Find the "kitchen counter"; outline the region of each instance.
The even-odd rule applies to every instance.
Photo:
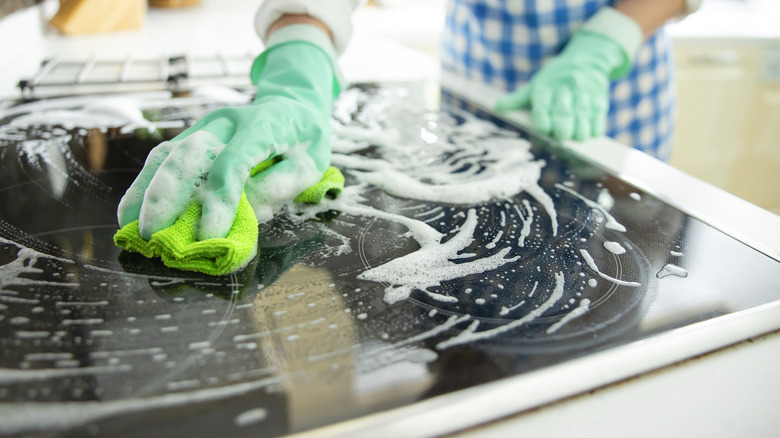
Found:
[[[780,403],[780,378],[775,368],[780,358],[780,334],[774,333],[671,366],[538,408],[503,421],[463,432],[461,436],[484,437],[529,433],[557,436],[572,433],[591,436],[625,436],[630,429],[632,434],[651,436],[667,435],[684,436],[703,434],[710,436],[774,436],[780,422],[771,410]],[[200,8],[184,11],[150,10],[147,26],[143,30],[112,35],[66,38],[40,31],[35,10],[22,12],[0,20],[0,40],[7,41],[15,35],[19,44],[13,47],[5,46],[0,54],[2,65],[15,65],[0,72],[0,96],[15,97],[14,84],[19,78],[34,74],[41,59],[56,52],[82,59],[92,54],[131,51],[144,54],[173,53],[181,50],[211,52],[223,46],[220,41],[242,41],[229,46],[235,52],[259,51],[261,47],[251,28],[251,7],[240,1],[222,2],[218,8],[209,2]],[[595,140],[587,144],[570,144],[572,150],[586,156],[629,181],[638,183],[667,199],[682,203],[691,211],[711,218],[715,224],[776,255],[780,250],[780,233],[775,232],[778,218],[719,192],[737,209],[724,209],[701,198],[700,193],[710,193],[711,188],[657,162],[647,168],[622,146],[607,140]],[[351,81],[436,79],[439,75],[435,60],[380,36],[360,33],[368,30],[358,26],[355,40],[343,59],[343,69]],[[183,31],[196,22],[201,31],[194,41]],[[246,26],[235,25],[235,16],[242,16]],[[489,104],[489,93],[484,93],[485,105]]]

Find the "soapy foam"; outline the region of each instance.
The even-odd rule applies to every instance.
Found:
[[[427,289],[440,286],[442,281],[460,278],[473,274],[486,272],[518,259],[520,257],[505,257],[511,248],[505,248],[491,256],[467,262],[455,263],[450,261],[473,242],[473,235],[477,222],[476,210],[470,208],[466,220],[458,233],[446,242],[420,242],[421,248],[417,251],[366,271],[357,278],[391,284],[385,290],[385,301],[392,304],[409,297],[412,291],[420,290],[441,299]]]
[[[448,141],[436,143],[436,147],[424,148],[399,142],[400,136],[396,130],[369,129],[363,136],[372,140],[371,145],[381,153],[382,159],[340,153],[335,149],[331,161],[339,167],[348,168],[359,181],[382,189],[390,194],[405,198],[452,204],[482,204],[492,201],[510,198],[525,191],[544,207],[550,217],[553,234],[557,234],[557,216],[552,199],[537,185],[544,164],[544,160],[535,160],[530,151],[530,144],[527,140],[516,138],[506,138],[507,133],[499,130],[493,125],[464,113],[465,122],[461,124],[439,123],[440,129],[445,130]],[[481,138],[489,134],[497,136],[488,140]],[[475,140],[479,140],[478,147],[474,147]]]
[[[214,134],[204,131],[198,131],[183,139],[171,143],[163,149],[169,151],[152,178],[144,193],[139,220],[139,226],[142,238],[149,239],[154,232],[169,227],[184,212],[189,204],[196,198],[203,204],[202,199],[209,193],[202,178],[209,170],[214,159],[225,147]],[[232,223],[232,218],[221,218]]]
[[[234,424],[239,427],[243,427],[261,422],[267,418],[267,411],[262,408],[257,408],[245,411],[234,418]]]
[[[556,285],[549,298],[538,307],[519,319],[503,325],[490,329],[478,332],[476,330],[479,324],[478,320],[473,322],[468,328],[457,335],[447,340],[437,344],[436,348],[442,350],[458,345],[491,338],[495,336],[512,330],[522,326],[532,321],[541,316],[558,302],[563,295],[564,289],[564,275],[562,271],[555,274]]]
[[[555,187],[568,193],[582,200],[588,206],[602,213],[606,219],[605,228],[622,232],[626,232],[626,228],[615,219],[603,206],[560,184],[556,183]]]
[[[5,244],[15,246],[17,250],[16,258],[7,263],[0,266],[0,289],[5,295],[10,292],[6,288],[13,285],[30,286],[52,286],[72,288],[79,287],[80,283],[64,282],[57,282],[53,281],[32,279],[22,275],[25,274],[43,274],[44,270],[35,266],[40,260],[50,260],[68,264],[74,264],[72,260],[46,254],[7,239],[0,237],[0,244]],[[38,300],[29,300],[21,298],[0,295],[6,302],[28,303],[32,304],[38,302]]]
[[[603,243],[603,247],[613,254],[618,255],[625,254],[626,250],[620,243],[612,241],[604,241]]]
[[[666,264],[655,276],[660,279],[669,276],[674,276],[682,278],[687,278],[688,274],[688,271],[680,267],[673,264]]]
[[[109,128],[122,128],[122,132],[130,132],[136,129],[141,128],[154,132],[158,128],[155,124],[145,119],[137,101],[122,97],[108,97],[110,98],[80,100],[80,108],[69,108],[61,106],[56,106],[42,109],[17,117],[11,121],[9,125],[16,128],[25,128],[35,126],[61,126],[68,130],[76,128],[97,129],[104,131]],[[25,108],[19,105],[16,110],[17,114],[20,107]]]
[[[588,251],[584,249],[579,249],[580,254],[585,261],[587,265],[601,277],[616,284],[631,287],[638,287],[642,285],[638,282],[634,282],[619,280],[601,272],[595,263],[595,261]]]
[[[522,227],[520,235],[518,238],[518,247],[525,247],[525,240],[530,234],[532,224],[534,216],[533,211],[528,201],[525,198],[522,202],[528,217],[524,216],[517,205],[513,206],[522,222]]]
[[[558,321],[549,327],[546,332],[550,334],[557,332],[560,328],[572,320],[577,318],[585,314],[589,309],[590,304],[590,300],[584,298],[580,303],[578,307],[573,310],[565,315]]]
[[[501,311],[498,313],[502,316],[504,316],[508,314],[512,311],[524,305],[526,300],[522,300],[522,301],[515,305],[510,307],[502,307]],[[533,297],[534,294],[538,286],[538,281],[534,281],[534,285],[528,295],[529,298]]]
[[[253,100],[253,96],[248,94],[243,93],[228,87],[216,85],[201,85],[190,92],[190,97],[202,99],[208,102],[218,102],[229,105],[247,105]]]
[[[270,220],[283,206],[292,202],[300,193],[320,181],[325,169],[321,170],[307,152],[310,145],[306,143],[291,145],[289,149],[285,146],[280,146],[280,150],[276,151],[273,155],[283,154],[284,160],[274,165],[275,169],[271,172],[264,172],[253,177],[248,180],[245,187],[248,199],[254,208],[259,223]]]

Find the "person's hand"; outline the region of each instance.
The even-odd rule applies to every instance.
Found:
[[[610,81],[625,76],[631,68],[632,59],[642,40],[642,32],[638,24],[629,17],[607,6],[599,12],[574,34],[562,51],[536,73],[526,85],[500,99],[494,108],[500,112],[531,107],[534,126],[540,133],[552,135],[560,141],[575,139],[580,141],[604,135],[609,103]]]
[[[214,111],[172,140],[162,143],[151,151],[143,168],[118,205],[118,219],[120,227],[139,219],[140,234],[144,239],[173,224],[192,202],[199,202],[203,208],[198,230],[199,240],[226,236],[231,227],[242,191],[246,193],[261,221],[270,219],[273,209],[319,181],[330,162],[330,112],[333,101],[339,90],[332,58],[318,45],[300,41],[288,41],[267,49],[253,64],[252,77],[258,88],[257,96],[251,105],[243,107],[228,107]]]

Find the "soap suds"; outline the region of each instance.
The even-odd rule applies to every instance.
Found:
[[[557,332],[561,327],[572,320],[577,318],[585,314],[589,309],[590,304],[590,300],[584,298],[580,303],[578,307],[563,316],[560,320],[553,324],[548,328],[546,332],[550,334]]]
[[[79,287],[80,283],[62,282],[57,282],[45,280],[38,280],[29,278],[22,274],[44,274],[44,269],[35,266],[42,260],[49,260],[67,264],[74,264],[72,260],[67,259],[45,254],[12,241],[0,237],[0,244],[7,244],[17,247],[16,257],[11,261],[0,266],[0,290],[5,290],[9,286],[53,286],[71,288],[75,288]],[[2,301],[20,303],[37,304],[40,300],[6,296],[0,295]]]
[[[247,426],[261,422],[266,419],[267,415],[267,411],[262,408],[257,408],[245,411],[234,418],[234,424],[238,427],[243,427]]]
[[[439,142],[429,149],[401,143],[397,131],[377,129],[365,134],[382,153],[382,159],[339,153],[333,153],[332,162],[338,167],[350,169],[352,174],[360,181],[382,189],[388,193],[403,198],[462,205],[480,204],[501,199],[508,199],[522,192],[526,192],[544,207],[550,217],[553,234],[557,234],[557,216],[552,198],[539,187],[538,183],[545,161],[535,159],[530,152],[530,143],[526,140],[515,138],[504,138],[492,127],[480,133],[478,128],[483,127],[486,123],[472,116],[464,115],[467,119],[466,123],[446,125],[448,142]],[[474,149],[474,136],[492,132],[496,134],[495,138],[479,142],[479,149]]]
[[[680,267],[673,264],[666,264],[655,276],[660,279],[669,276],[674,276],[682,278],[687,278],[688,274],[688,271]]]
[[[37,126],[61,126],[68,130],[77,128],[90,129],[99,129],[104,131],[108,128],[122,128],[120,132],[127,133],[139,128],[145,129],[155,133],[158,125],[145,119],[139,106],[139,102],[125,97],[94,98],[84,101],[76,108],[55,107],[46,108],[17,117],[10,122],[9,126],[19,129]]]
[[[620,243],[612,241],[604,241],[603,243],[603,247],[613,254],[618,255],[625,254],[626,250]]]
[[[491,249],[495,248],[498,242],[500,242],[500,241],[503,236],[503,230],[499,230],[498,232],[492,241],[485,245],[486,249]]]
[[[519,319],[497,327],[479,332],[476,331],[479,325],[479,321],[475,320],[468,328],[457,335],[447,340],[437,344],[436,348],[442,350],[454,346],[490,338],[522,326],[532,321],[542,315],[560,300],[563,295],[564,289],[564,275],[562,271],[555,274],[556,285],[549,298],[537,308],[531,311]]]
[[[502,308],[499,313],[502,317],[506,315],[512,311],[524,305],[526,300],[522,300],[517,304],[510,307],[502,307]],[[534,294],[538,286],[538,281],[534,281],[534,285],[528,295],[529,298],[533,297]]]
[[[522,222],[522,227],[520,235],[518,238],[518,247],[524,247],[526,238],[530,235],[531,228],[533,221],[534,216],[533,214],[533,210],[528,200],[524,199],[522,203],[525,209],[527,216],[522,213],[517,205],[513,205],[514,208],[518,215],[518,217]]]
[[[616,284],[631,287],[638,287],[642,285],[638,282],[634,282],[619,280],[601,272],[595,263],[595,261],[586,249],[579,249],[580,254],[585,261],[587,265],[601,277]]]
[[[606,219],[605,228],[621,232],[625,232],[626,228],[615,219],[603,206],[564,186],[556,182],[555,187],[568,193],[578,198],[591,208],[601,212]]]
[[[473,233],[477,224],[477,217],[475,209],[470,209],[466,220],[458,233],[445,243],[426,241],[418,241],[422,247],[417,251],[361,273],[357,278],[390,284],[386,287],[384,300],[391,304],[408,298],[413,290],[420,290],[442,300],[441,295],[437,296],[429,289],[441,285],[442,281],[460,278],[473,274],[486,272],[518,259],[518,257],[505,257],[511,248],[505,248],[488,257],[466,262],[456,263],[450,261],[473,242]],[[449,297],[448,301],[455,302],[457,298]]]

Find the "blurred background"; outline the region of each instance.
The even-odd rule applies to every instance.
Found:
[[[780,0],[705,0],[699,12],[666,26],[674,41],[679,110],[674,149],[670,164],[690,174],[775,213],[780,215]],[[252,18],[260,0],[2,0],[0,4],[0,36],[4,42],[0,53],[6,72],[0,76],[1,97],[7,97],[19,78],[36,74],[24,67],[29,59],[51,57],[54,51],[75,57],[93,58],[96,51],[104,54],[160,45],[170,52],[181,49],[247,53],[249,58],[261,48],[252,26]],[[344,57],[344,70],[351,79],[363,79],[359,73],[365,64],[386,61],[399,49],[416,55],[404,62],[415,66],[388,66],[387,75],[401,80],[408,78],[408,71],[435,67],[447,0],[371,0],[354,15],[355,37],[352,44],[369,42],[376,48],[376,59],[357,59],[348,52]],[[19,24],[19,14],[37,15],[40,25],[33,29]],[[28,34],[40,44],[5,43]]]

